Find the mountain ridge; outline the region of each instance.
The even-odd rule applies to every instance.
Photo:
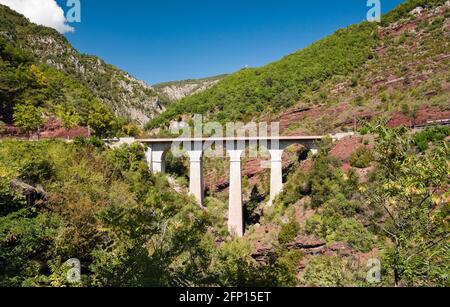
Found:
[[[106,63],[98,57],[79,53],[68,41],[65,37],[53,29],[31,23],[28,19],[4,5],[0,5],[0,35],[14,45],[33,54],[37,61],[70,75],[91,90],[96,97],[112,109],[116,114],[144,125],[148,120],[164,110],[158,95],[153,88],[142,81],[136,79],[124,71]]]
[[[390,12],[384,15],[381,23],[374,23],[364,22],[341,29],[306,48],[293,53],[280,60],[258,68],[244,69],[228,76],[207,90],[185,98],[169,106],[166,111],[150,122],[147,127],[151,130],[156,128],[167,127],[178,118],[190,116],[197,113],[202,114],[207,118],[222,122],[260,120],[266,118],[272,118],[304,101],[308,102],[319,92],[327,81],[338,78],[354,78],[357,83],[359,77],[352,74],[359,68],[367,63],[376,62],[379,55],[376,49],[385,44],[379,30],[394,25],[400,20],[412,18],[411,12],[419,6],[423,9],[440,7],[448,7],[450,2],[443,0],[408,0]],[[327,98],[323,97],[322,101],[326,104]]]
[[[197,79],[189,79],[177,81],[172,81],[160,83],[153,85],[153,89],[161,95],[167,104],[178,101],[184,98],[204,91],[208,89],[216,84],[221,80],[227,76],[227,74],[220,75],[209,77]]]

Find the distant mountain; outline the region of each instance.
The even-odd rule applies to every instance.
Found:
[[[36,64],[49,66],[63,73],[86,88],[101,102],[113,110],[115,114],[143,124],[163,111],[158,95],[153,88],[134,78],[127,73],[113,66],[106,63],[98,57],[81,54],[70,45],[66,38],[53,29],[37,25],[30,22],[23,16],[5,6],[0,5],[0,37],[13,47],[31,54]]]
[[[314,133],[325,133],[352,128],[356,119],[370,118],[377,115],[403,117],[400,122],[414,121],[413,115],[422,112],[435,112],[430,118],[447,116],[449,89],[449,18],[450,2],[445,0],[408,0],[384,16],[381,23],[365,22],[342,29],[302,50],[298,51],[264,67],[244,69],[226,77],[205,91],[184,98],[168,106],[166,111],[148,124],[149,129],[164,127],[182,116],[186,118],[197,113],[202,114],[207,118],[223,122],[232,121],[246,121],[279,117],[285,131],[290,132],[297,130]]]
[[[153,85],[153,88],[159,93],[166,103],[171,103],[182,99],[189,96],[200,93],[208,89],[214,85],[227,76],[228,75],[220,75],[211,77],[199,79],[191,79],[179,81],[164,82],[159,84]]]

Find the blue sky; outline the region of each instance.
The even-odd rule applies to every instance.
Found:
[[[367,11],[366,0],[324,0],[320,1],[292,0],[163,0],[159,1],[147,0],[130,0],[126,1],[104,0],[81,0],[81,23],[70,24],[76,29],[74,33],[66,33],[66,37],[80,52],[96,55],[108,62],[151,84],[167,81],[210,76],[237,71],[247,65],[254,67],[265,65],[306,46],[338,29],[365,19]],[[403,0],[382,0],[383,12],[391,10]],[[61,7],[67,11],[66,0],[57,0]]]

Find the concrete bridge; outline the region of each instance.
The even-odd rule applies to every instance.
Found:
[[[203,204],[204,198],[203,159],[205,151],[215,146],[217,151],[218,144],[222,144],[220,149],[228,155],[230,163],[229,210],[228,228],[231,234],[241,237],[244,235],[244,228],[242,194],[242,158],[246,148],[253,146],[263,148],[269,152],[271,173],[270,182],[270,200],[271,204],[275,197],[283,190],[283,181],[282,156],[285,149],[290,146],[296,144],[300,144],[311,150],[316,150],[316,143],[322,139],[322,136],[289,136],[285,137],[263,137],[223,138],[198,138],[154,139],[121,139],[121,143],[129,143],[138,142],[147,146],[146,157],[147,163],[153,173],[165,173],[165,159],[167,152],[174,147],[182,147],[189,157],[190,169],[190,182],[189,193],[195,197],[199,204]]]

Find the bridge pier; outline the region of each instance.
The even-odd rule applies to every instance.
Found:
[[[155,144],[150,146],[149,146],[146,152],[146,159],[152,173],[156,174],[159,173],[165,173],[166,169],[165,159],[166,149],[161,146]]]
[[[174,143],[183,144],[184,149],[186,150],[190,160],[190,174],[189,193],[194,196],[198,203],[203,205],[204,197],[203,156],[204,149],[208,147],[210,142],[214,142],[227,143],[226,148],[230,158],[230,175],[229,198],[228,227],[230,233],[235,236],[242,237],[244,233],[243,204],[242,189],[242,156],[246,147],[251,146],[252,142],[258,141],[262,147],[267,148],[270,154],[270,164],[271,168],[270,185],[270,196],[269,205],[272,205],[274,200],[283,191],[283,167],[282,158],[285,148],[294,144],[301,144],[310,149],[313,154],[317,154],[317,150],[316,143],[324,137],[317,136],[315,137],[292,136],[290,137],[275,137],[241,138],[179,139],[161,139],[135,140],[138,142],[149,145],[146,154],[146,159],[150,168],[153,173],[161,173],[165,172],[165,157],[166,153]]]
[[[228,228],[230,233],[241,238],[244,234],[244,229],[242,195],[242,162],[241,158],[244,150],[227,150],[230,157],[230,176],[229,197]]]
[[[203,162],[203,150],[191,150],[193,151],[188,151],[188,155],[190,160],[190,175],[189,179],[190,183],[189,193],[194,196],[197,201],[200,205],[203,205],[204,197]]]
[[[270,161],[271,166],[270,187],[270,196],[269,205],[271,206],[276,197],[282,192],[283,186],[283,171],[282,158],[284,150],[282,149],[271,149],[269,151],[271,158],[271,163]]]

